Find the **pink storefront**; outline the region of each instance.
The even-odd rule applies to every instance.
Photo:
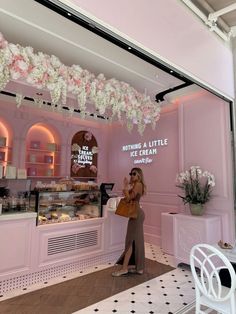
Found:
[[[114,191],[121,196],[123,176],[127,176],[132,167],[137,166],[143,169],[146,181],[148,192],[143,199],[142,206],[146,216],[144,228],[146,242],[162,245],[167,252],[175,256],[176,265],[181,262],[188,263],[188,257],[191,246],[199,242],[216,243],[220,240],[235,243],[234,193],[233,189],[234,157],[234,144],[232,140],[234,131],[234,118],[230,101],[233,97],[232,59],[227,50],[213,41],[209,45],[217,48],[215,55],[217,65],[210,72],[211,58],[195,50],[190,60],[182,55],[184,41],[181,49],[173,50],[174,43],[168,43],[160,47],[156,44],[163,39],[158,37],[154,43],[147,35],[148,28],[161,27],[154,19],[148,18],[150,25],[146,25],[142,32],[138,32],[139,14],[145,14],[144,1],[139,1],[137,14],[129,25],[120,25],[120,20],[109,14],[109,2],[102,1],[107,10],[99,10],[96,17],[94,13],[93,1],[70,1],[74,5],[79,4],[82,11],[97,21],[102,21],[120,35],[126,33],[127,37],[147,50],[165,57],[173,65],[187,75],[194,73],[193,77],[214,93],[196,85],[185,93],[171,94],[161,112],[161,116],[154,130],[149,125],[141,136],[136,124],[130,133],[125,126],[117,121],[109,123],[98,117],[94,119],[82,119],[80,115],[44,109],[42,104],[35,106],[32,100],[32,86],[23,83],[24,95],[28,95],[30,99],[18,100],[20,79],[11,80],[5,89],[8,93],[0,93],[0,139],[6,138],[6,142],[0,145],[4,166],[8,164],[17,170],[26,170],[28,177],[20,179],[1,179],[1,186],[10,186],[11,190],[19,189],[30,180],[31,187],[44,182],[55,184],[62,178],[71,177],[71,159],[73,139],[76,134],[82,131],[92,134],[96,141],[96,176],[79,178],[83,184],[90,180],[99,186],[104,182],[115,183]],[[0,217],[0,245],[1,258],[0,263],[0,294],[13,289],[20,288],[106,261],[114,262],[123,248],[127,220],[114,215],[114,209],[104,206],[102,210],[91,219],[83,213],[83,219],[49,224],[39,224],[39,213],[34,211],[11,214],[4,212]],[[200,217],[191,216],[188,205],[184,205],[178,197],[179,191],[176,185],[176,174],[194,165],[209,171],[214,174],[216,182],[211,200],[206,204],[204,215]],[[37,143],[56,144],[56,149],[41,148],[41,160],[37,159]],[[226,61],[223,68],[229,77],[229,82],[220,79],[222,60]],[[191,60],[203,57],[206,63],[199,66]],[[81,238],[85,239],[85,244],[76,246],[69,241],[72,237],[77,244]],[[132,12],[124,11],[128,18]],[[60,240],[60,247],[53,245]],[[118,5],[125,6],[125,2],[121,1]],[[156,4],[152,2],[153,10]],[[173,37],[173,41],[179,40]]]

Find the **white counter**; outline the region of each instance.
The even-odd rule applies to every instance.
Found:
[[[35,212],[20,212],[16,213],[11,213],[7,214],[5,213],[0,215],[0,221],[14,220],[32,218],[36,218],[37,217],[37,213]]]
[[[53,276],[60,276],[65,275],[72,270],[77,271],[89,266],[95,266],[99,263],[104,264],[108,262],[114,262],[119,256],[124,248],[126,231],[128,219],[120,216],[115,215],[115,208],[103,206],[103,217],[84,220],[61,223],[36,226],[36,212],[28,212],[5,214],[0,215],[0,248],[1,255],[0,268],[0,295],[10,290],[25,287],[25,282],[32,283],[48,280]],[[18,283],[14,286],[9,284],[10,281]]]

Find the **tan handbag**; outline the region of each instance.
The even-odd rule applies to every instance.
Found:
[[[138,202],[133,200],[128,200],[124,198],[122,198],[118,204],[115,214],[125,217],[130,218],[137,218],[138,212]]]

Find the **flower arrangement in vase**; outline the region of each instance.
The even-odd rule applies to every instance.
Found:
[[[191,166],[190,169],[177,175],[177,187],[184,191],[184,196],[177,195],[183,200],[184,204],[189,203],[191,213],[194,215],[202,215],[204,211],[203,205],[210,200],[212,191],[212,189],[215,185],[215,180],[214,175],[207,171],[203,171],[199,166]]]

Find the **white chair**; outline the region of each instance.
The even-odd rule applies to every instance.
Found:
[[[196,314],[209,313],[209,309],[216,311],[219,313],[230,314],[236,314],[236,295],[235,291],[236,287],[236,274],[230,262],[219,250],[212,246],[207,244],[198,244],[191,248],[190,261],[191,271],[195,281],[196,299]],[[219,274],[221,269],[227,269],[231,280],[231,288],[227,288],[222,286]],[[201,310],[202,305],[208,309]]]

